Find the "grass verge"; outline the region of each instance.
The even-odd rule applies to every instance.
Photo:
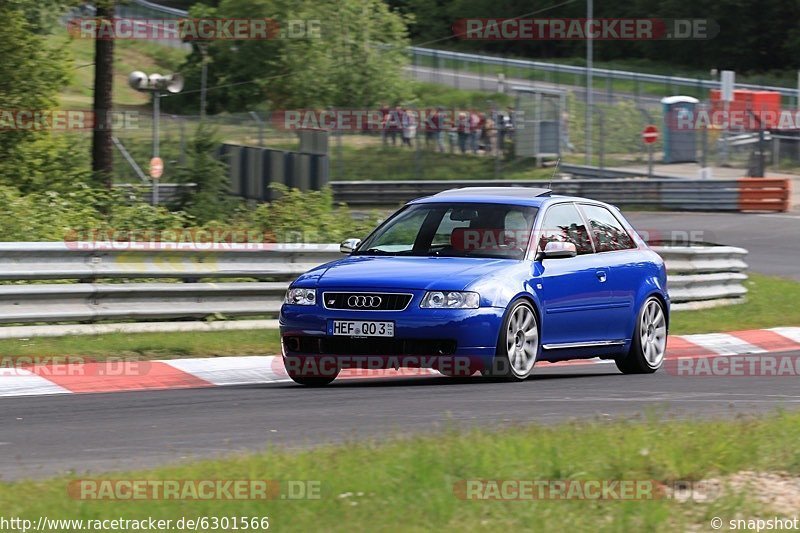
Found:
[[[87,476],[92,479],[132,480],[283,480],[317,481],[321,497],[312,500],[144,501],[97,501],[72,499],[66,492],[71,477],[0,484],[0,500],[5,516],[19,516],[35,521],[41,516],[70,519],[217,517],[269,517],[270,530],[382,531],[487,530],[492,527],[533,531],[555,531],[567,524],[575,531],[706,531],[713,516],[728,520],[738,516],[774,516],[755,491],[723,491],[723,496],[706,502],[682,502],[669,498],[607,501],[577,500],[480,501],[461,499],[455,495],[453,485],[465,480],[653,480],[671,485],[680,480],[694,481],[746,470],[800,472],[800,414],[779,413],[761,418],[720,421],[665,421],[650,415],[643,420],[574,422],[555,426],[525,426],[495,431],[450,429],[440,434],[376,443],[355,442],[294,453],[276,451],[141,471]]]
[[[674,312],[671,317],[670,334],[686,334],[719,332],[785,326],[800,326],[800,307],[797,303],[800,299],[800,283],[782,278],[751,273],[745,285],[749,290],[746,303],[702,310]]]
[[[168,359],[186,357],[197,357],[276,354],[280,353],[278,330],[236,330],[234,331],[151,333],[119,333],[96,335],[81,335],[61,337],[39,337],[20,339],[8,339],[0,340],[0,357],[46,357],[69,356],[86,357],[93,360],[103,360],[109,357],[129,357],[139,359]]]

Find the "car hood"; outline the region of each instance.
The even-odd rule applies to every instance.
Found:
[[[316,280],[318,286],[326,288],[384,288],[388,289],[457,290],[465,289],[472,283],[485,276],[497,274],[499,270],[519,264],[518,260],[478,258],[427,257],[352,256],[318,267],[300,278],[310,281]]]

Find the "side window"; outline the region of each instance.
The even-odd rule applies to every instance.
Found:
[[[589,222],[592,233],[598,252],[602,252],[637,248],[634,241],[618,220],[608,209],[599,206],[584,204],[580,204]]]
[[[539,249],[543,250],[547,242],[572,242],[576,247],[578,255],[593,253],[590,237],[579,212],[573,204],[558,204],[547,209],[539,235]]]

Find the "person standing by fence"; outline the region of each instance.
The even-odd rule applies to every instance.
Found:
[[[467,149],[468,141],[470,137],[470,120],[466,112],[459,112],[456,124],[456,132],[457,130],[459,148],[462,154],[466,153]]]
[[[480,137],[481,133],[481,120],[479,114],[473,110],[471,111],[469,116],[470,138],[470,147],[473,153],[476,154],[478,153]]]
[[[412,109],[404,109],[401,121],[402,125],[402,138],[404,146],[412,147],[412,141],[416,136],[417,123],[416,116],[416,111]]]
[[[436,113],[434,120],[434,126],[437,130],[435,135],[437,151],[444,153],[445,151],[444,134],[449,128],[449,123],[447,114],[442,107],[438,107]]]
[[[486,143],[486,153],[492,155],[496,155],[498,136],[497,127],[495,122],[490,115],[486,119],[484,128]]]

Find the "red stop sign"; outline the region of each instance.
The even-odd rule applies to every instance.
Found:
[[[163,174],[164,167],[163,160],[159,157],[153,157],[150,161],[149,169],[149,173],[152,179],[159,179]]]
[[[642,132],[642,138],[645,144],[650,144],[655,143],[658,139],[659,134],[657,126],[651,124],[645,127]]]

